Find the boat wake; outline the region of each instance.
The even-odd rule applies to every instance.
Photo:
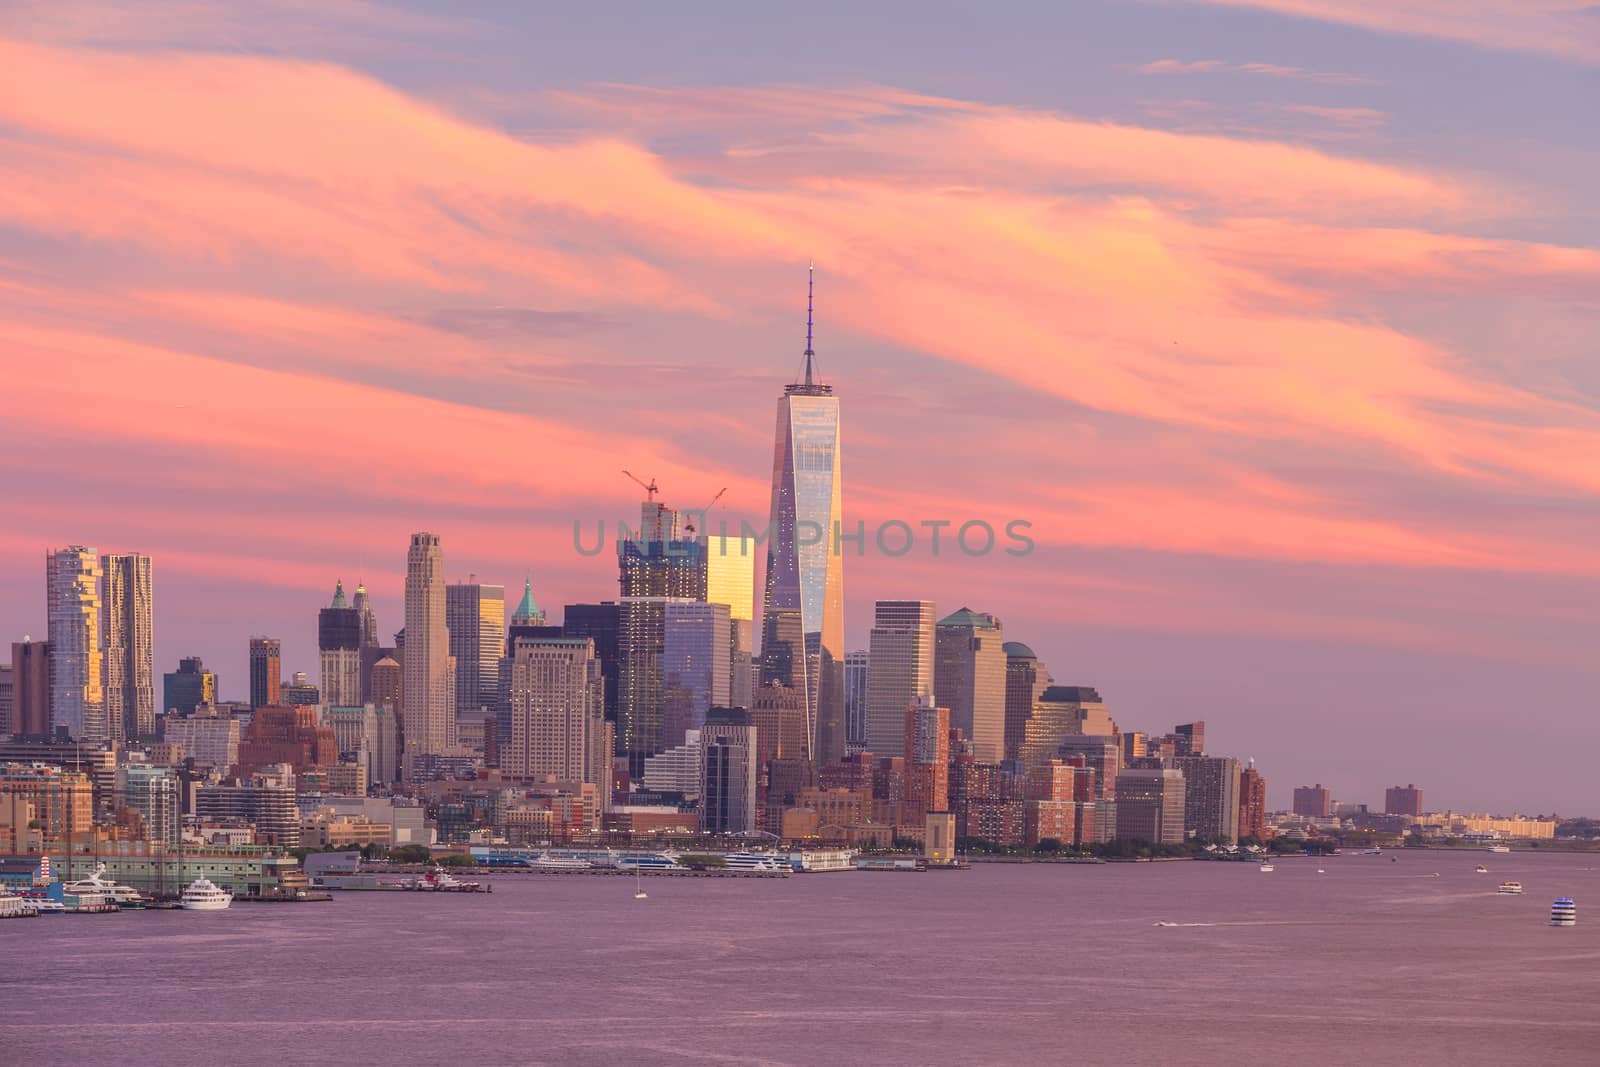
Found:
[[[1212,927],[1219,924],[1207,922],[1189,922],[1181,923],[1175,922],[1157,921],[1153,925],[1157,927],[1166,927],[1170,928],[1185,927]]]

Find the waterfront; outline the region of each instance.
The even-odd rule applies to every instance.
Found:
[[[1280,860],[1270,875],[1249,864],[978,865],[960,873],[811,875],[773,881],[653,879],[646,903],[614,879],[499,878],[494,895],[343,894],[331,905],[49,918],[3,925],[0,943],[10,963],[0,981],[0,1044],[16,1062],[193,1064],[534,1062],[997,1063],[1592,1063],[1600,1041],[1600,864],[1595,857],[1397,851],[1390,855]],[[1580,925],[1559,931],[1547,925],[1551,899],[1576,897]],[[1524,896],[1496,895],[1501,879],[1521,880]]]

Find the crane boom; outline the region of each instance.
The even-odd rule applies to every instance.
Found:
[[[654,496],[659,490],[653,477],[648,484],[624,468],[621,472],[647,492],[647,502],[654,503]]]

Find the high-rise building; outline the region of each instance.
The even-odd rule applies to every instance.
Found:
[[[310,682],[306,672],[294,672],[290,680],[280,683],[280,705],[293,707],[318,705],[322,702],[319,688]]]
[[[1202,720],[1175,726],[1172,736],[1175,741],[1175,755],[1179,757],[1204,755],[1204,745],[1205,724]]]
[[[358,583],[354,595],[352,605],[358,616],[360,627],[360,648],[375,648],[379,646],[379,640],[375,612],[371,605],[369,595],[364,583]]]
[[[619,687],[619,646],[620,606],[614,602],[605,602],[597,604],[569,604],[564,606],[562,629],[564,635],[571,637],[588,637],[594,644],[605,683],[605,717],[608,722],[616,723]]]
[[[617,546],[619,568],[618,709],[621,753],[627,755],[631,775],[642,776],[644,759],[682,741],[663,733],[665,702],[664,654],[666,609],[669,604],[706,601],[706,544],[702,541],[681,539],[678,512],[652,500],[642,504],[641,539],[619,539]]]
[[[672,602],[666,604],[664,618],[662,739],[669,747],[678,744],[687,730],[700,729],[710,708],[731,706],[731,646],[728,606],[722,603]]]
[[[1031,717],[1035,703],[1053,681],[1030,647],[1020,642],[1010,641],[1002,646],[1006,657],[1005,733],[1004,756],[1006,760],[1015,759],[1025,736],[1027,722]]]
[[[1388,788],[1385,795],[1385,814],[1420,817],[1423,811],[1422,804],[1422,791],[1412,783],[1405,786],[1396,786]]]
[[[1185,813],[1185,784],[1183,774],[1175,769],[1133,769],[1120,772],[1116,780],[1116,839],[1125,841],[1136,840],[1159,844],[1181,843],[1184,839]]]
[[[907,800],[915,810],[923,812],[949,812],[949,741],[951,733],[951,714],[948,708],[937,706],[932,696],[921,698],[903,712],[904,734],[903,746],[907,779]]]
[[[1005,757],[1005,714],[1008,658],[1004,650],[1003,629],[998,617],[963,608],[939,621],[936,628],[934,690],[940,704],[949,706],[951,726],[961,730],[971,743],[975,760],[982,763],[1000,763]]]
[[[729,705],[748,708],[753,699],[754,671],[754,623],[753,619],[755,551],[747,539],[729,538],[725,532],[705,537],[707,558],[707,587],[706,600],[710,603],[726,604],[729,610],[730,668],[730,684]]]
[[[249,689],[251,707],[278,706],[281,702],[281,653],[280,642],[277,638],[251,637],[249,644]]]
[[[757,786],[757,730],[748,711],[742,708],[717,707],[710,710],[700,737],[703,772],[700,793],[703,830],[710,833],[748,833],[758,829]]]
[[[866,748],[879,757],[903,757],[905,711],[923,699],[934,696],[935,606],[931,601],[898,600],[877,602],[869,643],[869,662]]]
[[[456,658],[455,703],[457,716],[490,711],[493,707],[497,694],[500,662],[506,638],[505,615],[505,594],[503,586],[477,583],[471,575],[468,582],[447,586],[446,609],[450,654]]]
[[[205,668],[200,657],[187,657],[180,659],[177,671],[165,673],[163,677],[163,709],[166,714],[193,715],[197,706],[217,704],[218,696],[216,675]]]
[[[256,708],[239,746],[237,761],[230,774],[244,776],[277,764],[285,764],[298,771],[313,767],[331,766],[339,762],[338,741],[332,729],[322,724],[321,714],[314,705]]]
[[[1122,768],[1121,752],[1114,735],[1070,735],[1063,737],[1057,745],[1057,752],[1062,758],[1082,757],[1084,767],[1094,772],[1094,794],[1096,799],[1114,801],[1116,794],[1116,779]]]
[[[1185,831],[1201,839],[1220,839],[1229,843],[1236,842],[1239,836],[1240,781],[1241,775],[1238,760],[1232,757],[1193,755],[1178,757],[1175,762],[1185,781]]]
[[[202,706],[190,717],[163,715],[160,727],[162,740],[181,748],[186,756],[201,764],[206,764],[225,775],[238,761],[241,732],[239,720],[222,713],[215,706]]]
[[[558,781],[591,783],[602,786],[609,781],[610,754],[606,749],[606,732],[603,714],[603,680],[592,642],[585,638],[517,638],[513,651],[511,738],[500,754],[501,769],[510,776],[541,779],[551,775]]]
[[[1329,790],[1318,784],[1310,787],[1301,786],[1294,789],[1292,812],[1297,815],[1314,818],[1328,818],[1331,812],[1331,798]]]
[[[844,678],[847,749],[852,752],[865,750],[867,739],[866,721],[870,654],[865,649],[846,653],[844,664]]]
[[[398,661],[392,656],[384,656],[374,663],[371,672],[371,703],[378,707],[386,707],[398,716],[402,714],[402,696],[404,684],[403,671]]]
[[[762,615],[761,682],[777,681],[805,694],[811,749],[820,765],[839,761],[846,751],[842,666],[844,653],[842,515],[839,402],[831,387],[815,380],[812,335],[811,290],[808,283],[808,318],[803,381],[786,386],[778,402]],[[902,702],[885,728],[898,737]]]
[[[98,553],[92,547],[71,546],[46,556],[49,640],[49,680],[52,729],[64,729],[72,739],[99,744],[112,738],[105,714],[105,704],[100,587],[101,570]]]
[[[1052,685],[1047,687],[1035,703],[1032,714],[1025,724],[1024,736],[1016,757],[1027,770],[1055,758],[1060,752],[1062,743],[1066,738],[1077,735],[1104,737],[1115,735],[1118,731],[1099,693],[1093,687]]]
[[[118,768],[116,774],[117,806],[135,811],[143,824],[146,840],[175,847],[180,841],[181,816],[178,777],[168,768],[145,764],[128,764]]]
[[[421,532],[413,534],[409,546],[405,590],[406,635],[403,662],[402,713],[406,760],[413,756],[443,755],[454,743],[454,694],[451,682],[449,634],[446,619],[446,588],[442,550],[438,534]]]
[[[10,738],[14,730],[13,719],[15,712],[15,696],[14,669],[11,663],[0,664],[0,738]]]
[[[104,643],[104,672],[105,718],[110,736],[120,740],[154,740],[156,708],[154,687],[152,562],[150,556],[109,554],[101,557],[104,586],[101,632]]]
[[[318,640],[320,667],[320,699],[327,706],[354,706],[361,704],[361,663],[362,621],[359,609],[348,605],[345,598],[341,580],[338,580],[330,606],[320,609],[318,619]]]
[[[1241,772],[1239,794],[1240,799],[1239,820],[1239,835],[1241,839],[1247,838],[1264,839],[1266,832],[1266,784],[1264,778],[1255,768],[1253,761]]]
[[[12,734],[17,737],[45,737],[51,733],[49,654],[49,643],[25,637],[23,642],[12,644],[13,689],[11,723]]]
[[[60,841],[70,836],[84,835],[91,829],[94,817],[94,787],[88,774],[68,771],[63,768],[35,763],[0,763],[0,796],[20,796],[31,802],[45,841]]]

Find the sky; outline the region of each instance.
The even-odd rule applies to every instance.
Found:
[[[907,522],[920,536],[906,555],[846,556],[847,645],[865,648],[873,600],[911,597],[996,613],[1063,684],[1095,685],[1125,731],[1205,719],[1210,748],[1257,759],[1276,807],[1312,781],[1376,808],[1386,785],[1417,782],[1432,809],[1600,814],[1591,761],[1600,741],[1596,600],[1600,589],[1600,126],[1600,6],[1584,0],[1098,0],[1064,4],[547,5],[326,0],[91,2],[3,0],[0,20],[0,639],[44,634],[43,553],[73,542],[155,557],[157,673],[199,654],[239,699],[251,633],[282,638],[285,670],[316,674],[315,619],[339,579],[371,588],[383,634],[399,629],[408,534],[438,532],[451,579],[522,584],[548,609],[615,596],[615,560],[578,553],[573,530],[638,515],[633,470],[679,507],[699,507],[725,487],[712,519],[765,525],[776,399],[801,366],[807,262],[816,262],[816,365],[841,399],[846,526]],[[952,552],[948,533],[967,521],[1030,523],[1028,554]],[[937,556],[922,523],[951,521]]]

